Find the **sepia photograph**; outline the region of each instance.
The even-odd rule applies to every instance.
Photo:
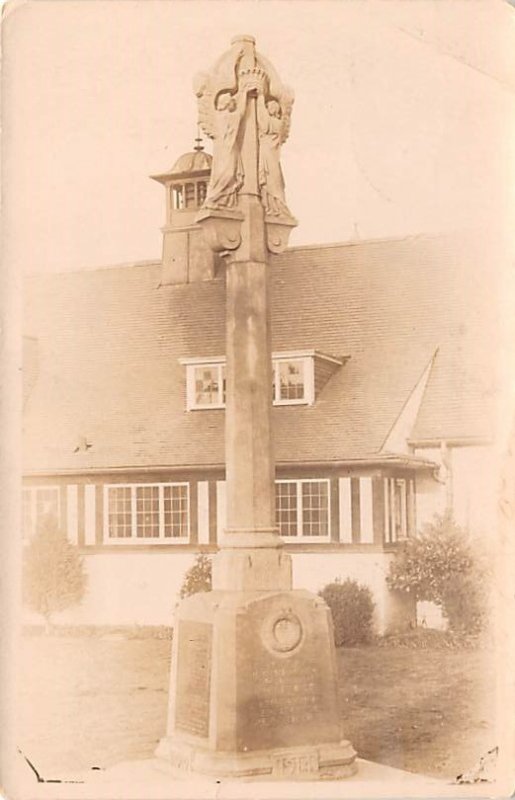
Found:
[[[5,3],[2,18],[2,433],[0,515],[2,528],[1,791],[8,800],[239,798],[509,797],[515,789],[515,376],[515,6],[504,0],[25,0]]]

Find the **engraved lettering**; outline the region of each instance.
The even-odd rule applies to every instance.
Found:
[[[207,737],[209,732],[209,715],[210,679],[212,629],[209,624],[198,622],[181,620],[179,624],[179,638],[178,669],[175,724],[177,729],[203,737]]]
[[[319,766],[318,753],[315,751],[308,751],[303,753],[275,754],[273,758],[272,773],[274,777],[309,777],[318,775]]]

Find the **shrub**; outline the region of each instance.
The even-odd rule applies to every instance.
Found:
[[[180,592],[181,599],[199,592],[206,592],[211,591],[212,585],[212,574],[211,559],[203,554],[198,554],[192,567],[186,572]]]
[[[333,621],[335,642],[336,646],[349,646],[368,642],[372,639],[373,631],[373,620],[374,604],[369,587],[361,586],[355,581],[350,579],[343,580],[337,579],[318,593],[325,601],[331,610]]]
[[[486,571],[477,548],[463,529],[454,522],[450,515],[435,515],[433,522],[425,527],[419,535],[408,540],[392,561],[387,582],[389,588],[411,593],[419,601],[431,601],[440,605],[449,625],[449,631],[476,634],[484,627],[487,613]]]
[[[50,628],[53,614],[81,602],[85,592],[86,578],[83,562],[75,546],[70,543],[63,532],[59,528],[57,521],[53,516],[47,515],[42,520],[35,534],[25,548],[23,560],[23,595],[26,605],[44,618],[46,630]]]

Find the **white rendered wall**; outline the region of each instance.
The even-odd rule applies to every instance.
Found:
[[[446,630],[448,625],[440,606],[432,602],[426,601],[421,601],[417,603],[416,613],[417,615],[417,624],[420,626],[424,626],[430,629]]]
[[[194,553],[114,553],[85,555],[84,561],[88,576],[87,593],[81,605],[56,616],[55,622],[59,624],[98,625],[171,625],[174,610],[185,573],[194,562]]]
[[[423,476],[421,472],[416,476],[416,523],[417,531],[421,530],[425,524],[431,522],[435,514],[444,514],[446,505],[446,488],[444,484],[436,480],[431,474]],[[424,448],[415,452],[416,455],[441,465],[441,453],[439,448],[430,449]]]
[[[55,616],[55,624],[89,625],[172,625],[173,613],[185,573],[194,561],[194,553],[120,553],[85,555],[84,561],[88,576],[87,593],[81,605]],[[391,555],[382,553],[293,553],[293,588],[302,588],[317,592],[336,578],[351,578],[371,588],[375,604],[375,626],[379,633],[405,616],[406,608],[386,587],[385,580]],[[35,615],[25,615],[25,622],[41,622]]]
[[[472,534],[485,535],[490,541],[494,540],[494,527],[497,523],[497,510],[496,506],[500,480],[499,469],[493,448],[487,447],[468,447],[466,448],[454,448],[452,452],[453,478],[453,501],[456,521],[468,529]]]
[[[498,492],[499,468],[493,447],[455,447],[449,449],[448,458],[452,475],[452,487],[449,495],[452,499],[453,515],[457,523],[463,526],[473,534],[486,534],[496,523],[496,497]],[[430,475],[423,477],[418,475],[416,481],[417,494],[416,501],[416,514],[418,531],[426,523],[431,521],[435,513],[443,514],[446,507],[448,488]],[[416,454],[441,465],[441,454],[440,449],[419,449]]]
[[[374,622],[377,633],[383,633],[386,629],[406,622],[408,618],[414,618],[414,608],[410,602],[405,602],[395,593],[388,591],[385,580],[392,554],[383,553],[332,552],[334,553],[305,553],[293,555],[293,588],[303,588],[316,593],[326,585],[338,578],[345,579],[350,578],[371,589],[375,605]]]

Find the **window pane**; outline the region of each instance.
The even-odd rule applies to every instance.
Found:
[[[324,481],[312,481],[302,483],[303,536],[327,536],[329,532],[329,511],[328,484]]]
[[[184,209],[184,194],[183,187],[179,185],[174,187],[172,191],[173,205],[173,209]]]
[[[153,485],[136,487],[136,536],[139,538],[150,538],[159,536],[159,487]]]
[[[281,482],[276,484],[276,523],[282,536],[298,536],[298,530],[297,487],[297,482]]]
[[[301,359],[287,362],[279,362],[280,400],[304,399],[304,363]]]
[[[40,525],[43,519],[50,517],[54,520],[56,524],[59,524],[59,491],[58,487],[53,488],[43,488],[35,489],[35,524],[37,528]]]
[[[222,401],[225,406],[226,400],[226,369],[225,364],[220,367],[221,371],[222,381]]]
[[[211,367],[199,367],[195,368],[195,404],[203,406],[206,405],[217,405],[220,403],[219,390],[219,365]]]
[[[108,536],[111,538],[131,538],[132,532],[131,487],[108,487]]]
[[[163,487],[164,493],[164,536],[168,538],[188,537],[188,485],[169,485]]]
[[[192,183],[187,183],[185,186],[185,203],[186,207],[190,208],[195,206],[195,185]]]
[[[197,186],[198,205],[200,206],[204,201],[206,197],[207,193],[207,183],[205,182],[199,182]]]
[[[395,479],[394,509],[394,522],[395,538],[396,540],[404,538],[406,535],[407,510],[406,483],[404,479]]]

